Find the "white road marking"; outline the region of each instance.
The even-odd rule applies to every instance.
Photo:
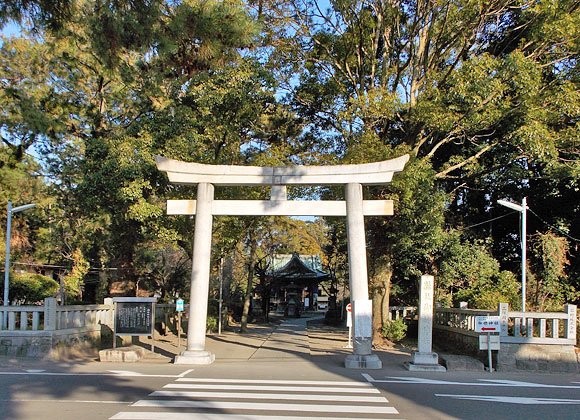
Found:
[[[357,413],[380,414],[398,414],[398,412],[394,407],[378,406],[359,406],[339,405],[305,404],[271,403],[235,402],[209,401],[168,400],[167,400],[141,400],[131,405],[134,407],[182,408],[229,410],[241,409],[246,410],[285,411],[316,412],[335,413]]]
[[[108,371],[112,373],[116,376],[129,377],[153,377],[176,378],[181,378],[185,375],[193,370],[194,369],[190,369],[178,375],[171,375],[149,374],[144,374],[136,372],[131,371],[115,370],[110,370]]]
[[[360,393],[381,393],[377,388],[341,388],[333,387],[311,386],[293,386],[243,385],[219,384],[197,384],[173,383],[163,387],[166,388],[199,389],[224,390],[251,391],[285,391],[308,392]]]
[[[255,393],[209,392],[173,391],[156,391],[148,395],[155,397],[175,397],[198,398],[223,398],[236,399],[285,400],[308,401],[329,401],[352,402],[383,403],[389,402],[386,398],[382,397],[366,396],[358,396],[315,394],[277,394]]]
[[[435,394],[435,396],[442,397],[447,397],[456,399],[478,401],[482,401],[498,403],[504,403],[528,405],[580,405],[580,400],[568,399],[556,399],[536,397],[521,397],[499,396],[477,395],[466,395],[444,394]]]
[[[181,378],[194,371],[194,369],[190,369],[185,371],[181,374],[177,376],[180,378]]]
[[[389,383],[406,384],[439,385],[481,386],[494,387],[543,388],[568,389],[580,389],[580,386],[543,384],[539,383],[523,382],[509,380],[491,379],[478,379],[479,382],[465,382],[447,381],[423,378],[409,377],[387,377],[391,379],[382,380],[374,379],[373,378],[372,383]]]
[[[369,374],[365,373],[362,373],[363,378],[369,382],[373,382],[375,381],[373,377]]]
[[[26,371],[26,372],[31,373],[38,373],[45,372],[45,370],[29,369],[27,370]]]
[[[504,386],[525,387],[538,388],[563,388],[580,389],[580,386],[566,385],[556,385],[536,383],[528,382],[524,382],[509,380],[505,380],[477,379],[480,381],[501,384]]]
[[[229,383],[252,384],[278,384],[301,385],[315,385],[338,386],[372,387],[372,384],[361,382],[351,382],[329,381],[313,381],[291,380],[280,380],[258,379],[232,379],[210,378],[183,378],[176,381],[181,382],[215,383]]]
[[[325,420],[353,420],[352,417],[346,418],[333,416],[324,418],[318,417],[288,416],[277,416],[242,414],[232,414],[222,413],[218,414],[200,413],[182,413],[160,412],[121,412],[110,418],[110,420]],[[377,420],[375,419],[367,419],[357,416],[356,420]],[[388,419],[384,418],[381,420],[405,420],[400,418],[392,419]]]
[[[72,372],[52,372],[28,370],[23,372],[4,372],[0,371],[0,375],[4,375],[8,376],[13,375],[18,375],[55,376],[88,376],[129,377],[148,377],[171,378],[181,378],[185,374],[191,372],[191,370],[185,371],[184,373],[177,375],[146,374],[138,373],[140,372],[109,370],[107,374],[102,372],[96,373],[92,373],[80,372],[76,373]]]
[[[106,404],[121,404],[126,405],[133,404],[135,401],[124,401],[102,400],[77,400],[55,399],[24,399],[18,398],[20,399],[6,399],[0,400],[0,402],[31,402],[54,403],[83,403]]]

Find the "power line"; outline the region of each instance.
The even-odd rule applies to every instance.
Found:
[[[504,215],[487,220],[482,222],[465,227],[459,228],[456,230],[461,230],[468,229],[482,225],[508,216],[509,216],[517,211],[513,211]]]
[[[557,231],[561,234],[574,241],[580,243],[580,239],[574,237],[570,235],[566,232],[542,219],[538,214],[534,212],[531,208],[527,207],[527,210],[539,219],[543,223],[549,227]],[[517,213],[517,211],[513,211],[507,214],[497,217],[475,224],[461,228],[457,228],[459,231],[475,227],[509,216],[514,213]]]
[[[564,231],[557,227],[547,222],[541,218],[541,217],[528,207],[528,210],[534,215],[543,223],[549,227],[557,231],[568,238],[576,242],[580,242],[580,239],[576,238],[573,237]]]

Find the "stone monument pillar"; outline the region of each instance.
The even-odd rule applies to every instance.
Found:
[[[188,323],[187,344],[187,349],[175,358],[174,364],[211,364],[215,359],[215,355],[205,350],[207,309],[208,299],[211,253],[212,227],[212,204],[214,193],[214,185],[207,183],[198,183],[197,194],[192,267],[190,291],[190,306]]]
[[[379,369],[383,366],[377,355],[372,354],[372,303],[368,298],[368,280],[366,254],[366,234],[364,226],[364,219],[362,185],[357,183],[348,183],[345,188],[346,204],[349,271],[349,280],[351,295],[351,300],[353,304],[353,354],[346,357],[345,362],[345,368]]]
[[[434,289],[434,276],[425,275],[421,277],[420,285],[419,306],[418,337],[418,352],[414,352],[413,363],[406,362],[405,367],[411,371],[446,371],[445,367],[438,364],[438,357],[437,353],[432,352],[433,309]]]

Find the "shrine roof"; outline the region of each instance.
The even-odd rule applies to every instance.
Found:
[[[269,262],[269,268],[266,274],[269,276],[277,278],[293,279],[295,278],[324,280],[329,277],[329,274],[323,271],[320,257],[315,255],[305,255],[301,256],[296,253],[290,254],[275,255]]]

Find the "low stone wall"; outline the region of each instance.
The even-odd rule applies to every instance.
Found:
[[[0,356],[26,357],[40,359],[58,359],[60,355],[74,353],[75,349],[81,349],[84,354],[90,349],[94,349],[95,355],[98,347],[100,346],[102,337],[107,336],[108,327],[103,325],[96,325],[98,326],[52,331],[0,331]]]
[[[30,334],[25,336],[21,334],[0,334],[0,355],[7,356],[42,358],[47,355],[49,355],[52,348],[52,334],[49,332],[40,331],[35,333],[34,335]]]
[[[510,311],[507,303],[499,303],[497,311],[460,308],[438,308],[435,313],[434,334],[434,341],[441,349],[473,356],[487,364],[487,351],[479,351],[479,338],[481,334],[476,332],[477,316],[494,316],[499,319],[500,351],[493,351],[494,365],[498,370],[508,371],[525,370],[523,371],[579,373],[579,361],[575,346],[577,342],[577,307],[573,305],[566,305],[563,312],[528,312]]]
[[[501,343],[501,348],[498,353],[497,362],[497,369],[503,371],[510,371],[521,370],[560,373],[579,373],[579,367],[578,361],[574,346],[566,345],[540,344],[515,344]]]
[[[561,373],[580,373],[580,363],[579,356],[572,345],[547,344],[525,344],[519,343],[515,344],[502,342],[499,351],[492,351],[494,367],[499,371],[527,371]],[[434,343],[442,350],[472,356],[487,365],[488,352],[479,350],[479,334],[467,330],[460,332],[439,327],[434,329],[433,334]]]
[[[433,340],[439,349],[450,352],[468,355],[487,363],[487,351],[483,351],[479,350],[479,343],[478,334],[470,331],[459,332],[440,328],[434,328],[433,333]]]

